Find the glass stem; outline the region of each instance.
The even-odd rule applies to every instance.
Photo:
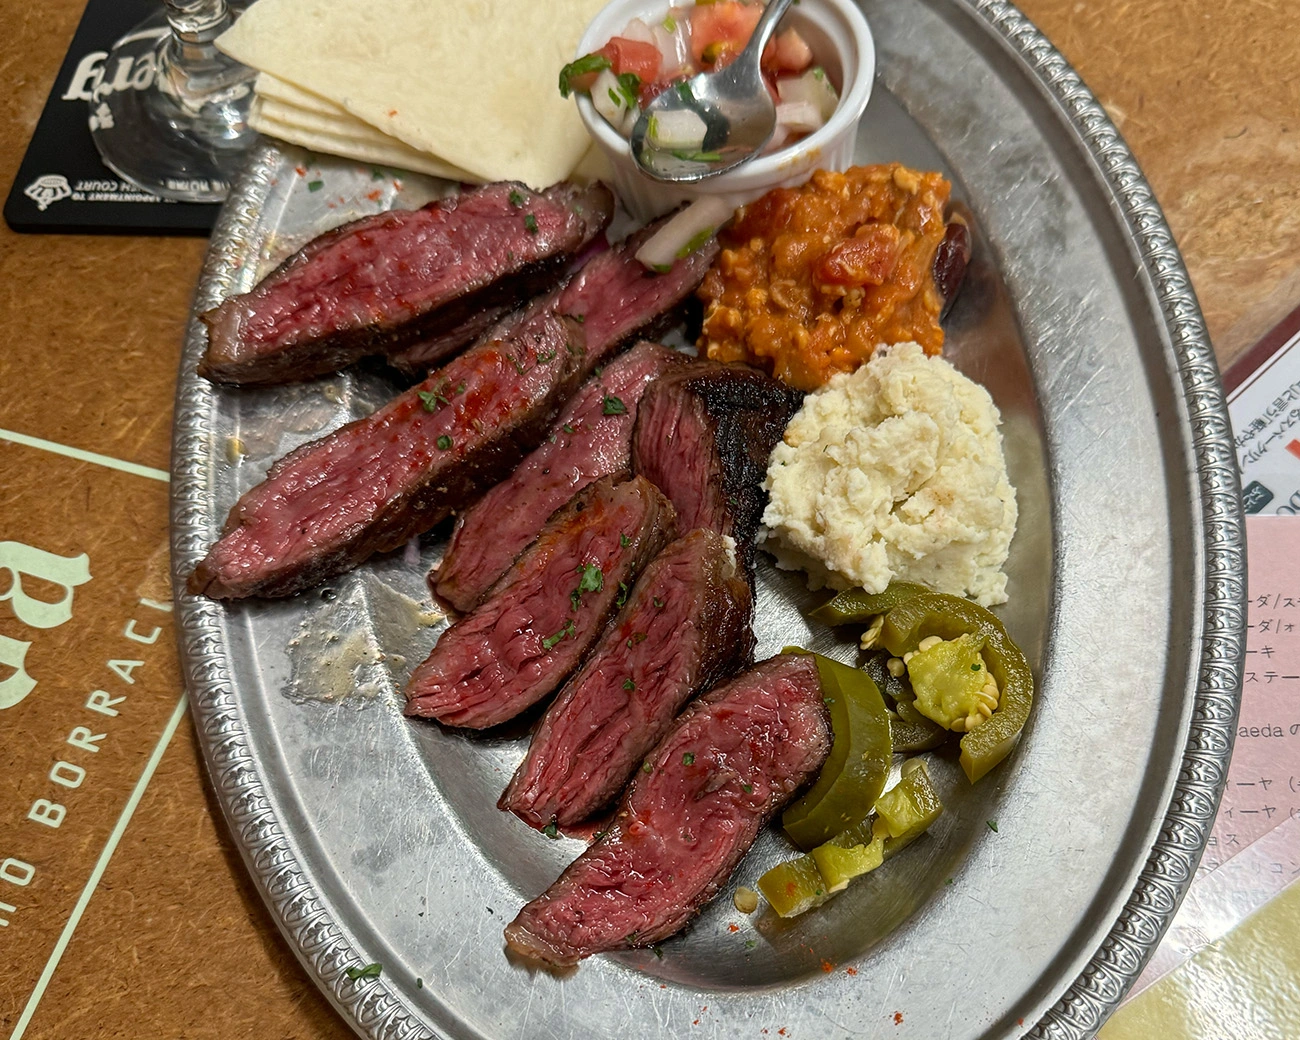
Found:
[[[165,0],[165,8],[168,21],[175,35],[184,45],[208,45],[232,23],[226,0]]]

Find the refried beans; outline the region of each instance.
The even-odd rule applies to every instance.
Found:
[[[740,209],[733,223],[718,235],[723,249],[698,292],[706,307],[700,346],[712,360],[743,361],[765,369],[787,384],[808,392],[821,386],[835,373],[852,371],[869,359],[876,345],[916,341],[928,355],[940,354],[944,336],[938,320],[944,301],[931,273],[936,253],[946,233],[944,214],[951,186],[939,173],[915,171],[896,163],[852,168],[843,172],[819,170],[800,188],[778,188]]]

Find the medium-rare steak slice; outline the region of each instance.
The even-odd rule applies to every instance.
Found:
[[[582,328],[541,305],[505,339],[484,342],[369,416],[290,453],[272,467],[265,481],[245,493],[232,509],[223,534],[191,576],[189,590],[216,598],[290,595],[353,567],[376,552],[397,548],[505,474],[541,438],[555,410],[583,377]]]
[[[465,505],[502,478],[542,440],[555,415],[583,379],[617,349],[665,321],[700,282],[717,248],[700,249],[660,276],[648,272],[634,258],[638,237],[593,258],[563,290],[535,304],[522,319],[504,320],[505,336],[490,336],[376,412],[291,453],[274,466],[263,483],[249,490],[233,508],[222,537],[192,574],[188,590],[215,598],[291,595],[354,566],[375,552],[396,548]]]
[[[755,537],[764,507],[763,481],[772,449],[802,402],[802,394],[759,371],[742,365],[702,361],[664,375],[648,388],[639,407],[633,442],[633,469],[655,483],[673,501],[682,531],[703,526],[734,538],[747,569],[752,567]]]
[[[748,663],[755,642],[751,633],[752,599],[750,589],[722,535],[698,528],[665,548],[644,570],[627,603],[578,674],[566,685],[543,719],[522,762],[498,804],[539,830],[553,821],[562,828],[581,822],[612,801],[670,726],[687,699]]]
[[[649,382],[673,366],[688,362],[684,354],[645,341],[604,368],[575,394],[552,425],[549,436],[509,475],[460,517],[440,566],[429,578],[437,594],[461,612],[471,609],[536,536],[552,513],[588,484],[606,474],[630,475],[631,434],[639,399]]]
[[[550,520],[535,542],[500,580],[484,603],[444,632],[428,658],[414,670],[406,689],[406,715],[431,717],[450,725],[480,730],[509,720],[556,689],[575,668],[606,626],[625,590],[674,533],[671,503],[643,477],[620,483],[606,476],[582,490]]]
[[[367,354],[392,353],[421,340],[437,341],[443,356],[473,340],[486,326],[479,314],[517,305],[558,281],[566,264],[606,226],[612,213],[612,194],[601,184],[583,190],[564,182],[538,194],[521,184],[504,182],[435,201],[418,210],[392,210],[343,225],[316,238],[269,274],[251,292],[228,299],[203,315],[210,341],[198,371],[215,382],[257,385],[285,382],[336,371]]]
[[[761,828],[823,764],[831,745],[831,731],[814,660],[806,655],[781,655],[760,664],[692,703],[636,774],[606,835],[575,860],[546,892],[525,906],[505,930],[506,942],[517,953],[556,965],[570,964],[599,951],[651,945],[679,930],[719,889],[751,845]]]

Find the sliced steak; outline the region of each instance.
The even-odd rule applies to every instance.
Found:
[[[525,757],[498,804],[539,830],[553,821],[563,828],[581,822],[612,801],[671,725],[680,708],[689,698],[748,663],[755,642],[751,631],[752,601],[750,589],[722,535],[698,528],[666,547],[644,571],[624,608],[583,667],[547,711]]]
[[[639,408],[633,443],[633,470],[650,478],[673,501],[682,530],[703,526],[734,538],[747,568],[752,567],[755,537],[764,507],[763,481],[771,452],[803,400],[801,393],[756,370],[740,365],[701,361],[661,377],[647,389]]]
[[[649,382],[673,366],[687,363],[686,355],[645,341],[608,365],[579,390],[554,422],[549,435],[511,474],[461,515],[439,569],[429,576],[437,595],[462,612],[472,608],[536,536],[552,513],[593,480],[608,474],[630,475],[631,434],[639,399]]]
[[[511,315],[516,314],[522,316],[523,312],[508,305],[483,307],[456,326],[430,336],[387,356],[388,363],[412,378],[422,378],[453,354],[461,347],[485,334]]]
[[[633,257],[639,239],[595,256],[562,291],[535,304],[524,317],[504,320],[505,335],[491,335],[380,410],[292,453],[273,466],[265,482],[249,490],[233,508],[224,533],[189,579],[189,591],[215,598],[291,595],[356,565],[376,552],[396,548],[465,505],[502,478],[542,440],[560,408],[590,372],[626,343],[669,319],[701,280],[716,250],[704,249],[677,263],[668,274],[651,275]]]
[[[681,929],[724,883],[764,825],[823,764],[831,747],[831,731],[814,661],[810,656],[784,655],[765,661],[692,703],[636,774],[606,835],[578,857],[546,892],[525,906],[504,932],[509,946],[519,954],[557,965],[571,964],[596,952],[651,945]]]
[[[290,595],[353,567],[376,552],[397,548],[504,475],[542,437],[556,409],[581,380],[585,368],[582,328],[541,305],[505,339],[484,342],[379,410],[287,455],[272,467],[265,481],[244,494],[232,510],[223,535],[191,575],[189,590],[216,598]]]
[[[209,344],[198,371],[215,382],[255,385],[284,382],[336,371],[367,354],[395,352],[417,341],[436,341],[442,357],[472,340],[486,328],[479,315],[515,306],[557,282],[566,264],[604,229],[612,213],[612,194],[600,184],[584,190],[565,183],[538,194],[519,183],[497,183],[433,202],[418,210],[393,210],[352,222],[319,236],[279,266],[248,293],[231,298],[201,316],[209,332]]]
[[[621,592],[674,534],[671,503],[651,484],[642,478],[617,483],[614,477],[604,477],[579,492],[567,506],[555,514],[530,548],[502,578],[486,601],[444,632],[428,658],[414,670],[406,690],[406,715],[430,717],[452,726],[482,729],[507,721],[555,690],[580,662],[609,622]]]

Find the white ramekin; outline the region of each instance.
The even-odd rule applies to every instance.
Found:
[[[578,109],[587,131],[607,158],[615,188],[632,217],[644,222],[701,195],[733,196],[735,206],[758,197],[774,187],[800,184],[817,168],[843,170],[852,164],[858,126],[871,94],[875,61],[874,41],[865,18],[853,0],[800,0],[786,15],[781,24],[796,27],[834,83],[840,84],[840,103],[828,122],[814,133],[770,155],[761,157],[734,171],[691,184],[667,184],[650,179],[637,168],[631,156],[629,144],[598,114],[587,95],[577,95]],[[636,17],[652,23],[663,18],[671,4],[666,0],[612,0],[590,23],[578,46],[577,57],[597,50]]]

